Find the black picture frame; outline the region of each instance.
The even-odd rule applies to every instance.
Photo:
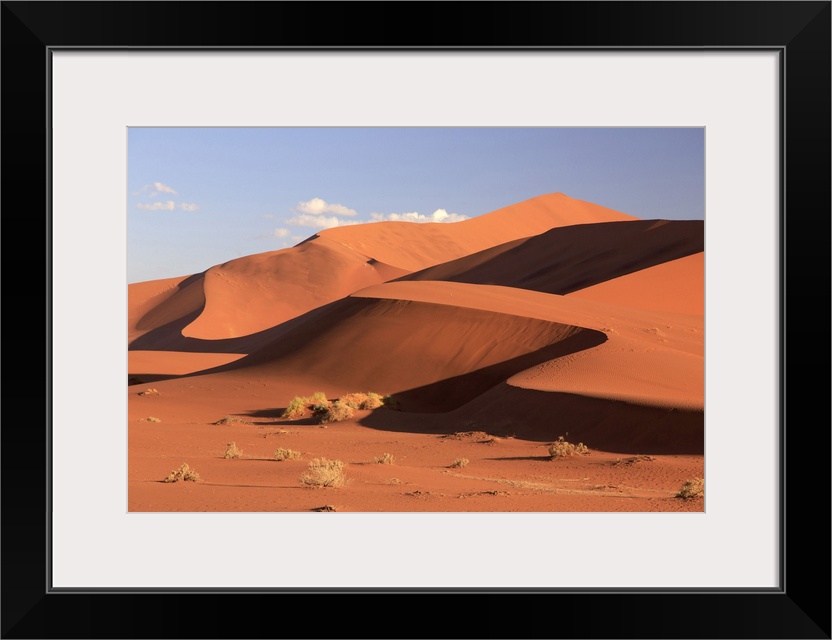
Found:
[[[273,2],[2,2],[2,208],[5,229],[2,278],[4,355],[2,397],[2,638],[334,637],[830,638],[830,342],[830,2],[750,2],[317,3]],[[464,49],[469,50],[555,48],[627,50],[771,50],[779,52],[781,67],[781,345],[781,579],[779,589],[573,590],[371,590],[241,591],[210,589],[193,591],[121,590],[56,591],[50,587],[49,570],[51,387],[68,382],[50,379],[50,203],[49,93],[51,52],[63,48],[108,50],[132,47],[192,50],[262,48]],[[321,620],[311,620],[303,613],[309,604],[321,611]],[[28,356],[19,356],[15,345],[25,345]],[[391,616],[403,626],[389,627]]]

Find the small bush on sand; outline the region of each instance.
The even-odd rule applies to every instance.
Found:
[[[371,392],[369,393],[354,393],[346,394],[338,399],[340,403],[345,404],[355,410],[370,410],[375,409],[383,405],[384,403],[380,395],[376,393]]]
[[[319,487],[342,487],[346,480],[345,465],[341,460],[329,460],[325,458],[316,458],[309,462],[308,469],[301,475],[299,479],[302,484]]]
[[[178,470],[172,470],[168,476],[161,481],[165,483],[172,483],[180,481],[189,481],[194,482],[199,480],[200,478],[199,474],[194,470],[190,469],[189,465],[183,463]]]
[[[290,449],[279,448],[275,452],[275,460],[279,461],[290,460],[296,460],[301,458],[301,453]]]
[[[466,458],[456,458],[452,464],[451,462],[450,468],[464,468],[469,464],[469,460]]]
[[[307,399],[301,396],[295,396],[290,402],[288,406],[281,415],[282,418],[295,419],[303,417],[305,414]]]
[[[314,393],[306,399],[306,403],[316,404],[327,403],[328,401],[326,394],[322,390]]]
[[[384,453],[382,456],[373,458],[373,462],[376,464],[388,464],[392,465],[394,462],[394,456],[389,453]]]
[[[144,391],[137,394],[140,396],[144,396],[159,395],[159,391],[154,388],[149,388]]]
[[[146,419],[146,421],[150,422],[159,423],[162,421],[160,419],[152,416],[151,416]]]
[[[388,394],[381,398],[383,405],[387,408],[398,411],[401,410],[401,404],[392,394]]]
[[[549,449],[549,453],[552,459],[577,455],[589,455],[589,450],[583,443],[573,444],[565,441],[564,436],[560,436],[557,441],[550,445]]]
[[[332,404],[328,401],[324,401],[322,402],[318,402],[311,405],[311,409],[314,415],[320,415],[324,414],[328,411]]]
[[[681,489],[676,495],[677,498],[688,500],[700,498],[704,497],[704,479],[700,478],[694,478],[694,479],[686,481],[683,485]]]
[[[242,450],[238,449],[235,442],[228,442],[226,450],[224,456],[225,459],[237,459],[242,457]]]
[[[363,410],[372,410],[381,407],[384,403],[380,395],[376,393],[369,392],[364,400],[361,404],[359,408]]]
[[[333,403],[327,408],[326,412],[322,414],[322,422],[325,423],[337,422],[347,420],[353,417],[354,413],[354,409],[347,404],[345,404],[338,400]]]

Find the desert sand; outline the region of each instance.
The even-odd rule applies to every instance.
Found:
[[[559,194],[548,194],[461,222],[446,224],[380,222],[324,230],[290,249],[242,257],[193,275],[128,285],[128,499],[130,511],[274,511],[405,512],[704,511],[704,498],[678,498],[685,481],[704,477],[704,223],[700,221],[645,220]],[[324,422],[308,400],[296,416],[282,417],[295,396],[309,397],[321,391],[329,404],[346,394],[371,392],[387,397],[384,406],[357,409],[345,420]],[[344,485],[319,487],[300,482],[311,461],[320,458],[343,462]],[[199,474],[198,481],[161,482],[184,463]],[[553,456],[550,447],[561,439],[576,446],[569,455]],[[295,451],[299,458],[275,459],[277,450]],[[232,441],[240,457],[225,457]]]

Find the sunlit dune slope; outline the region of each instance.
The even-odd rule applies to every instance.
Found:
[[[667,262],[572,292],[568,296],[583,299],[609,303],[646,310],[667,311],[684,314],[704,315],[704,251],[695,254]]]

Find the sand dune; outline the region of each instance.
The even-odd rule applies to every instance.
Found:
[[[689,256],[670,261],[572,292],[570,296],[583,299],[610,303],[647,310],[663,311],[700,316],[704,314],[704,251]]]
[[[328,229],[293,248],[244,257],[211,268],[186,280],[171,280],[130,285],[130,340],[169,324],[168,336],[161,332],[141,345],[142,349],[182,349],[178,336],[210,340],[238,337],[265,330],[369,285],[400,277],[408,273],[476,252],[506,241],[540,233],[558,226],[613,220],[632,220],[631,216],[559,194],[548,194],[475,218],[455,224],[386,222]],[[150,300],[149,292],[164,291],[165,295]]]
[[[373,223],[325,230],[294,248],[239,258],[191,276],[129,286],[130,510],[309,510],[317,498],[295,484],[302,463],[271,463],[274,446],[294,446],[305,455],[339,458],[350,464],[353,484],[342,491],[344,510],[432,511],[487,510],[702,510],[695,504],[674,501],[674,489],[686,476],[704,475],[704,229],[702,221],[641,220],[559,194],[550,194],[456,224]],[[291,397],[323,390],[330,399],[355,390],[394,394],[401,410],[359,411],[352,420],[322,430],[311,415],[293,421],[280,418]],[[158,483],[159,476],[184,459],[197,462],[210,480],[183,493]],[[591,446],[593,458],[551,463],[546,446],[562,435]],[[618,466],[619,455],[639,453],[666,457],[642,466]],[[223,460],[224,445],[233,439],[252,455],[248,460]],[[398,457],[396,469],[370,463],[381,447]],[[461,454],[472,460],[473,471],[449,471],[449,462]],[[151,380],[159,394],[139,396]],[[216,425],[224,415],[239,420]]]

